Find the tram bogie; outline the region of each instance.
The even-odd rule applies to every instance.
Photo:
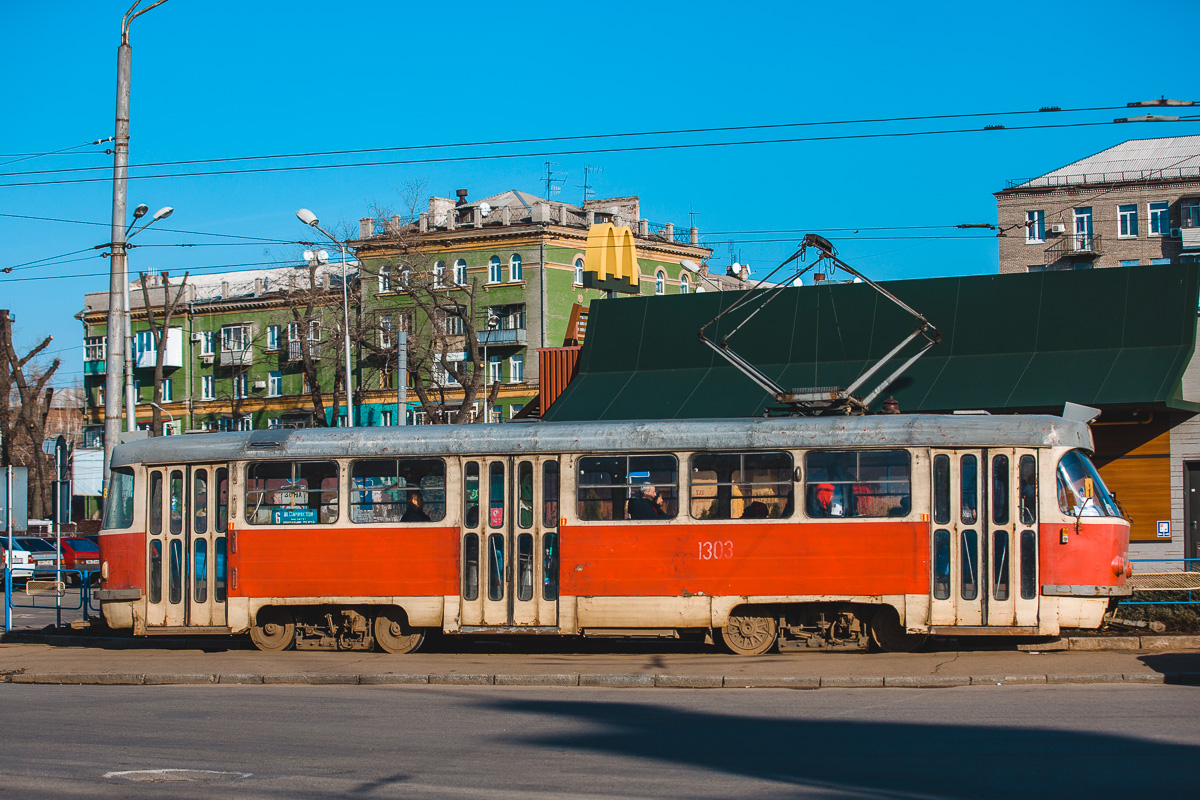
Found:
[[[256,432],[143,440],[116,448],[102,536],[102,584],[96,594],[109,625],[138,633],[246,632],[260,649],[416,650],[427,632],[631,636],[702,635],[742,655],[820,649],[912,650],[932,634],[1056,634],[1064,627],[1097,627],[1109,604],[1128,593],[1128,523],[1088,460],[1092,437],[1085,424],[1059,417],[915,416],[497,425]]]

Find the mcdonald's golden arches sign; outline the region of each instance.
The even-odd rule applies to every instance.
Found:
[[[635,239],[629,227],[617,227],[609,223],[595,224],[589,229],[586,247],[583,280],[584,287],[617,292],[635,294],[640,291]]]

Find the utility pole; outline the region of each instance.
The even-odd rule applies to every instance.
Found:
[[[118,73],[115,122],[111,236],[110,290],[108,300],[106,340],[105,407],[105,454],[103,476],[105,487],[108,481],[108,468],[112,450],[119,440],[121,425],[122,386],[124,382],[125,354],[125,338],[129,312],[126,302],[128,280],[126,260],[126,217],[130,116],[131,48],[129,44],[129,27],[136,17],[167,1],[158,0],[145,8],[135,11],[142,0],[136,0],[123,17],[118,55]],[[136,427],[134,420],[130,420],[131,429]]]
[[[7,466],[11,464],[10,439],[8,433],[10,425],[10,398],[12,382],[10,366],[7,356],[7,348],[4,344],[11,341],[12,333],[12,318],[8,310],[0,309],[0,391],[4,396],[0,398],[0,466]]]

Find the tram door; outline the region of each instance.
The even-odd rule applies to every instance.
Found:
[[[222,627],[226,625],[227,571],[226,540],[229,490],[228,469],[226,465],[195,465],[156,468],[149,471],[149,496],[147,550],[147,627]]]
[[[461,624],[467,626],[507,627],[512,626],[541,627],[557,625],[558,567],[558,525],[559,465],[557,459],[533,456],[474,459],[463,462],[463,522],[460,546]]]
[[[1036,626],[1038,618],[1037,468],[1035,451],[1012,449],[934,451],[932,459],[932,489],[931,626]]]

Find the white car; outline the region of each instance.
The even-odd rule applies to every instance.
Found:
[[[14,541],[12,564],[8,563],[7,537],[0,537],[0,568],[7,566],[11,567],[11,574],[13,579],[27,579],[33,577],[33,561],[31,553],[18,542]]]

